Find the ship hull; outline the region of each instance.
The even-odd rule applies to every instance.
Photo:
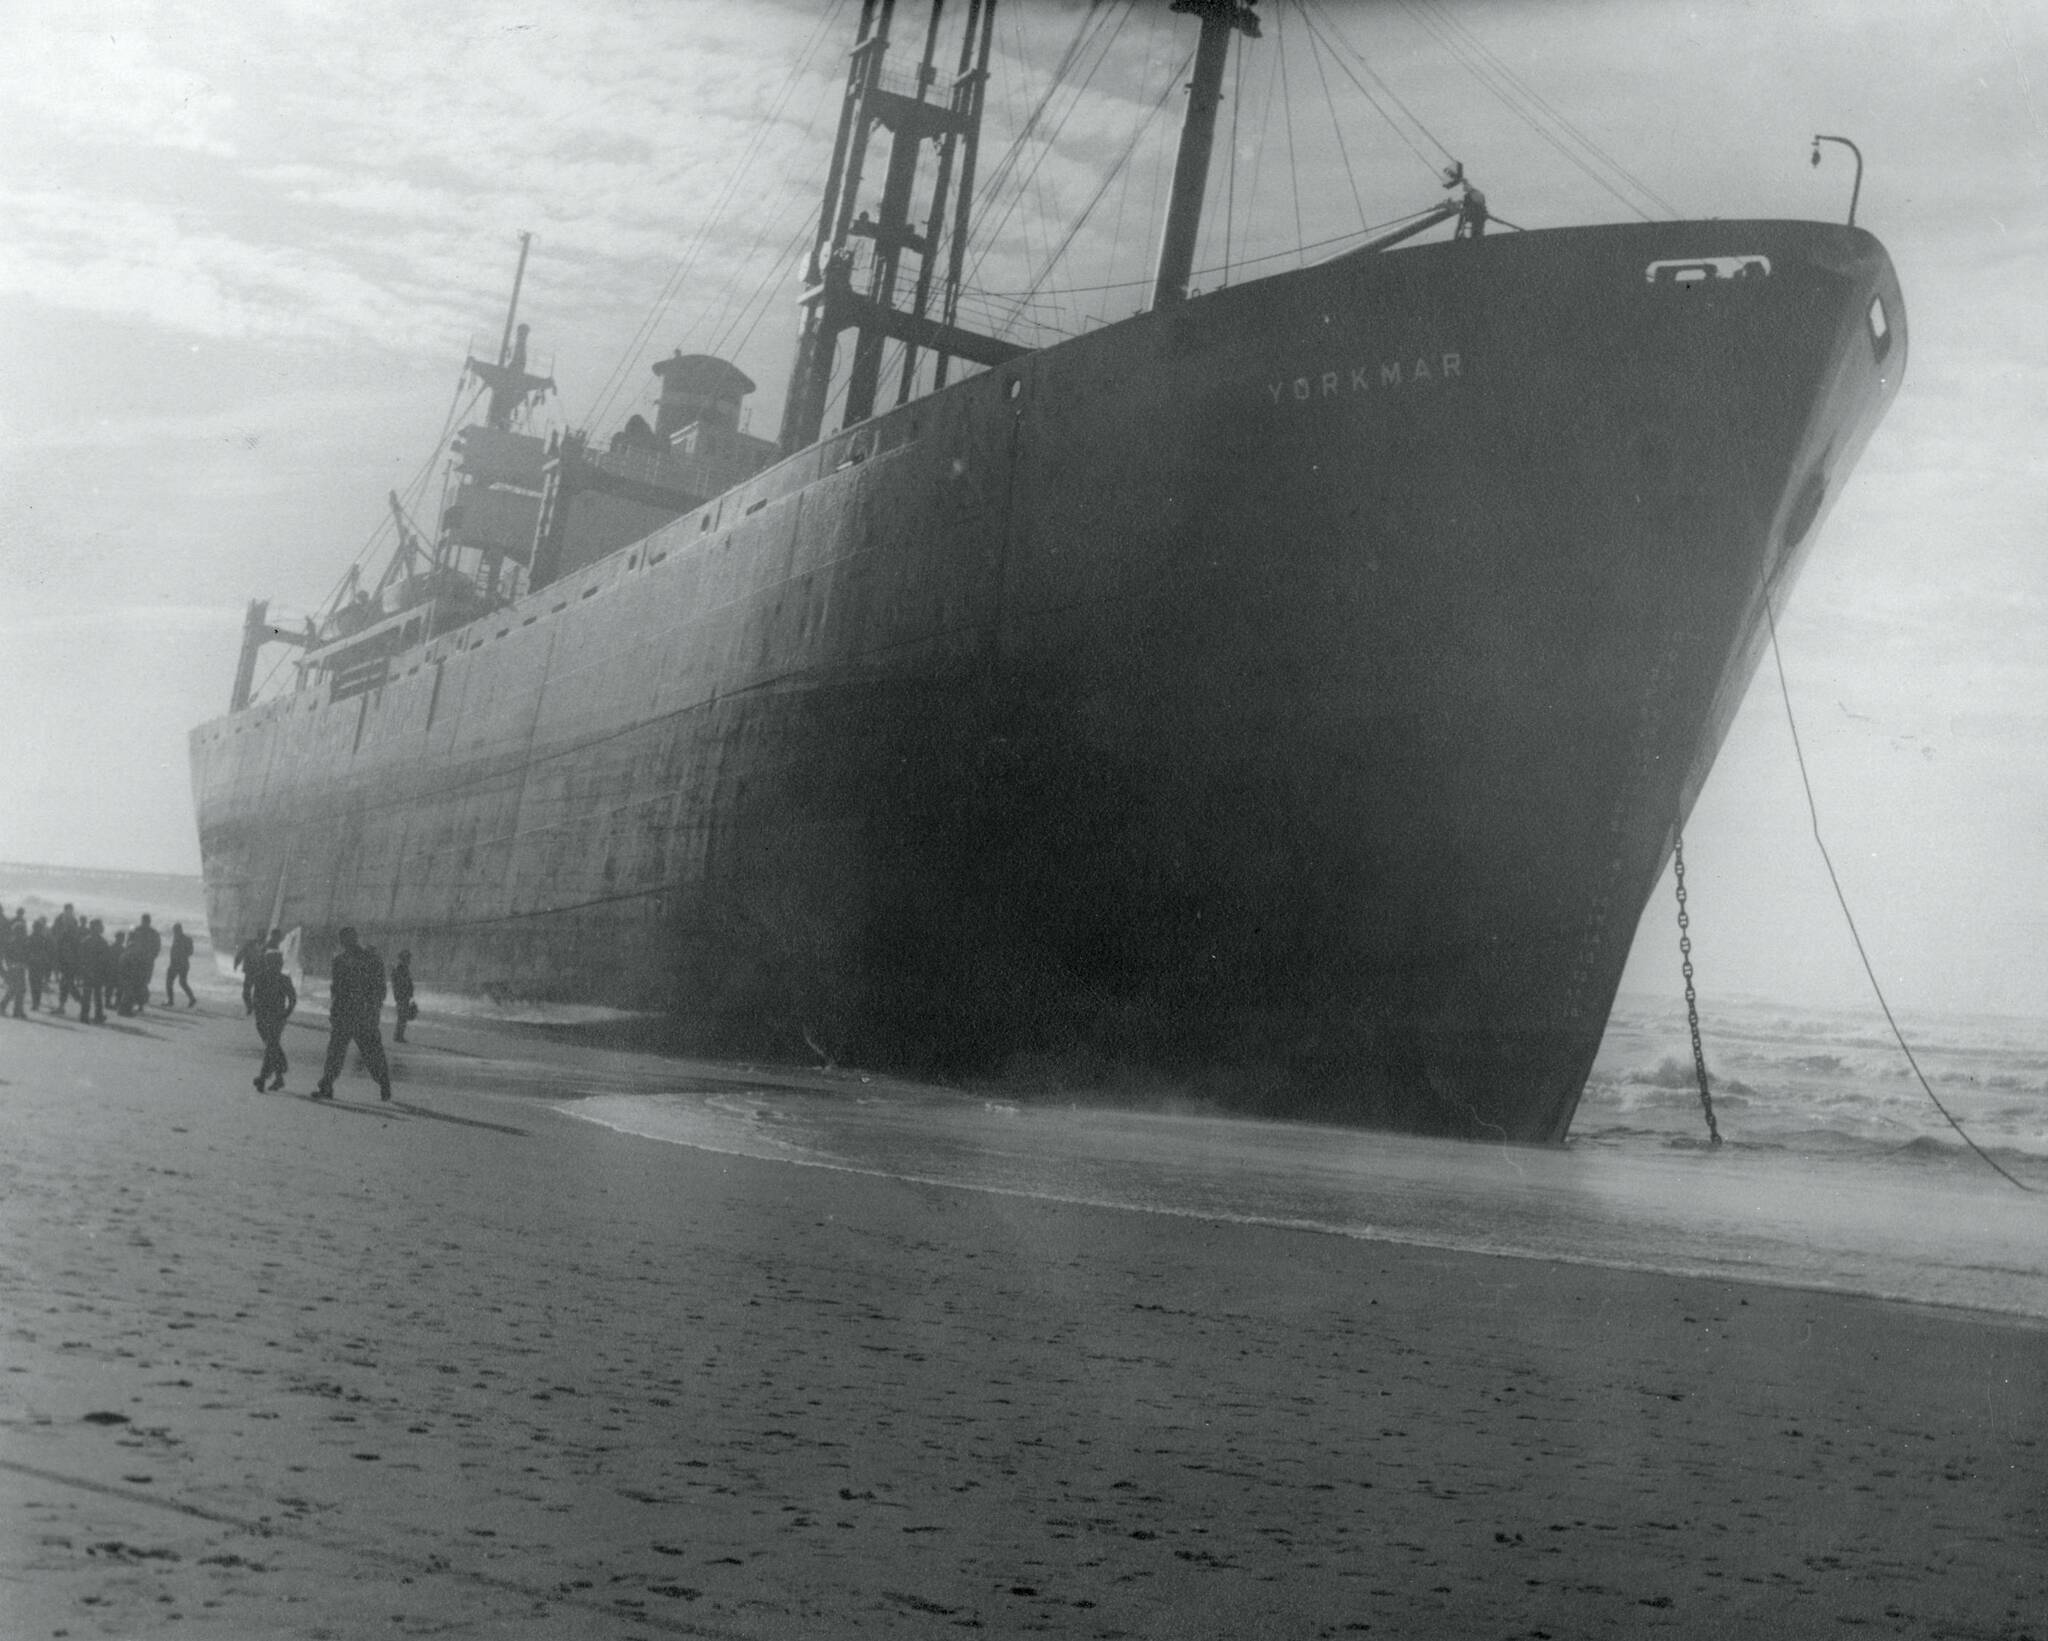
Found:
[[[592,568],[399,660],[382,691],[342,700],[302,691],[194,731],[194,782],[213,936],[228,945],[268,923],[302,927],[314,966],[344,922],[387,949],[407,945],[426,988],[660,1013],[689,1046],[961,1074],[1167,1077],[1242,1109],[1433,1133],[1554,1142],[1567,1131],[1641,912],[1757,662],[1767,596],[1780,598],[1904,368],[1904,312],[1885,254],[1867,234],[1813,223],[1698,223],[1519,234],[1349,259],[1223,292],[1037,353],[835,436]]]

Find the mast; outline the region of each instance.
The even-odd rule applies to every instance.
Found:
[[[941,138],[932,213],[924,237],[934,247],[942,237],[957,148],[965,146],[965,160],[950,264],[946,272],[943,320],[948,326],[955,322],[964,256],[990,36],[986,27],[980,31],[980,72],[972,72],[976,36],[983,0],[971,0],[952,92],[952,108],[960,123]],[[911,311],[920,316],[928,311],[936,256],[922,256]],[[912,396],[918,359],[918,345],[911,343],[904,348],[898,395],[899,404]],[[933,5],[919,90],[937,76],[933,65],[941,7]],[[949,356],[941,349],[936,357],[934,386],[944,386]]]
[[[511,350],[513,331],[524,274],[530,246],[531,232],[521,232],[521,247],[515,273],[515,277],[497,363],[502,366],[508,363]]]
[[[956,322],[967,247],[968,208],[974,191],[982,107],[987,86],[995,1],[985,0],[970,0],[967,30],[963,39],[953,102],[964,123],[959,189],[959,214],[953,238],[942,309],[942,323],[951,328]],[[945,387],[951,356],[941,351],[935,362],[934,387]],[[970,64],[969,52],[976,39],[976,19],[981,16],[977,62]],[[950,167],[953,151],[948,147],[941,167]],[[941,195],[946,186],[942,168]]]
[[[539,488],[539,439],[512,431],[521,413],[555,388],[551,378],[528,371],[528,325],[515,322],[532,235],[524,231],[497,361],[468,357],[464,368],[489,390],[483,426],[463,429],[455,445],[460,458],[458,500],[444,518],[428,563],[436,570],[455,562],[455,554],[463,547],[474,547],[481,555],[474,583],[494,602],[504,559],[509,555],[516,564],[529,562],[533,544],[529,527],[523,541],[509,539],[502,525],[469,527],[468,503],[492,499],[481,493],[512,489],[533,496]],[[392,501],[409,583],[415,543],[394,495]],[[530,465],[530,483],[520,483],[513,473]],[[519,452],[531,450],[530,464]]]
[[[781,429],[782,449],[793,453],[819,438],[832,388],[840,334],[857,333],[841,426],[850,426],[874,414],[884,342],[903,342],[913,354],[899,385],[899,403],[912,393],[916,349],[934,351],[941,371],[951,357],[993,366],[1026,350],[954,325],[969,216],[968,207],[995,7],[994,0],[971,0],[958,72],[946,103],[931,102],[942,0],[935,0],[915,83],[891,85],[882,74],[895,0],[865,0],[803,300],[804,317]],[[871,143],[880,131],[889,144],[880,198],[857,212]],[[926,143],[937,149],[936,177],[922,228],[913,223],[911,212]],[[929,315],[933,276],[950,219],[952,252],[945,276],[940,320]],[[917,275],[908,305],[898,306],[905,255],[917,258]],[[865,288],[857,289],[856,241],[871,243]],[[956,178],[952,157],[964,146],[966,162]]]
[[[229,707],[230,712],[239,712],[248,706],[253,696],[255,670],[262,645],[273,634],[267,618],[268,604],[266,600],[251,600],[246,607],[242,641]]]
[[[909,230],[909,197],[922,149],[922,140],[900,141],[907,127],[898,120],[892,132],[882,207],[884,219],[892,217],[891,204],[901,204],[901,231],[885,231],[882,222],[875,222],[871,293],[886,306],[892,302],[904,251],[917,242]],[[877,327],[862,326],[859,330],[847,393],[847,420],[849,425],[871,413],[877,390],[885,333]],[[932,65],[943,0],[934,0],[927,28],[924,56],[917,72],[914,93],[906,93],[918,109],[923,109],[934,72]],[[887,46],[888,20],[894,0],[884,0],[884,20],[876,52],[877,70]],[[934,208],[943,210],[942,200]]]
[[[1189,90],[1189,102],[1177,153],[1167,218],[1161,242],[1155,282],[1154,308],[1176,304],[1186,300],[1208,174],[1223,71],[1233,28],[1255,39],[1261,34],[1251,0],[1174,0],[1171,10],[1199,15],[1202,24]]]
[[[527,338],[529,326],[515,325],[519,300],[532,235],[524,231],[499,354],[494,364],[471,357],[466,360],[466,369],[486,385],[490,393],[485,426],[501,431],[509,430],[517,413],[554,386],[551,378],[530,374],[527,369]]]
[[[511,427],[513,417],[555,385],[554,377],[538,377],[526,369],[526,326],[519,326],[514,337],[514,320],[518,320],[518,292],[526,280],[526,251],[532,244],[532,234],[519,234],[518,239],[518,266],[512,276],[512,301],[506,305],[506,333],[498,342],[498,363],[490,366],[471,354],[464,365],[468,372],[492,391],[492,400],[483,413],[483,425],[503,431]]]

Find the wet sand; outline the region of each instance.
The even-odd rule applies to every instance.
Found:
[[[0,1291],[5,1295],[0,1626],[8,1636],[945,1636],[965,1631],[1072,1636],[2048,1635],[2048,1331],[2022,1322],[1845,1297],[1468,1255],[1006,1197],[704,1154],[562,1117],[547,1098],[628,1082],[621,1057],[426,1021],[397,1056],[398,1100],[351,1076],[333,1107],[250,1089],[257,1045],[236,1004],[209,992],[206,1007],[110,1025],[0,1021]],[[310,1019],[287,1033],[296,1090],[311,1087],[323,1035]]]

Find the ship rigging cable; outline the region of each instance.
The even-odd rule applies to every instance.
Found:
[[[1306,3],[1303,9],[1312,37],[1324,43],[1354,86],[1422,165],[1433,174],[1440,172],[1440,162],[1431,160],[1414,141],[1335,48],[1340,42],[1357,61],[1358,67],[1379,91],[1438,152],[1442,163],[1453,161],[1453,155],[1370,65],[1363,53],[1346,41],[1334,20],[1325,15],[1322,24],[1327,33],[1318,30]]]
[[[1075,66],[1094,48],[1094,59],[1047,138],[1047,152],[1132,11],[1136,0],[1125,0],[1120,9],[1092,11],[1083,18],[1069,42],[1047,88],[1024,121],[1020,131],[1001,160],[976,191],[978,220],[985,224],[977,231],[977,239],[988,233],[985,215],[1013,175],[1030,136],[1040,128],[1055,97],[1068,85]],[[725,315],[709,345],[713,353],[742,352],[763,318],[772,310],[774,292],[782,284],[786,269],[800,259],[815,230],[814,216],[801,220],[779,256],[769,263],[747,299],[735,304],[729,283],[720,309]],[[755,151],[750,148],[714,209],[710,222],[719,221]],[[1015,183],[1015,192],[1002,220],[1006,222],[1019,197],[1034,186],[1038,164],[1043,162],[1043,152],[1027,174]],[[1021,319],[1022,306],[1030,301],[1030,292],[1016,311],[1001,319],[990,313],[988,329],[996,333]],[[842,402],[846,384],[842,381],[831,396],[834,407]],[[891,372],[903,348],[899,342],[890,350]],[[755,250],[773,229],[772,225],[756,235]],[[636,342],[627,359],[637,356],[641,342]],[[609,406],[613,394],[608,393],[604,405]],[[812,42],[822,35],[822,25]],[[680,273],[670,284],[680,283]],[[806,47],[806,63],[812,47]],[[977,300],[991,301],[985,294]]]
[[[977,238],[981,243],[969,275],[976,275],[994,248],[1002,244],[1007,226],[1026,192],[1034,190],[1039,170],[1056,148],[1058,138],[1130,16],[1131,4],[1125,3],[1112,22],[1106,13],[1084,19],[1055,69],[1052,80],[977,194]],[[1028,169],[1010,187],[1028,145],[1035,140],[1055,98],[1065,89],[1076,67],[1091,45],[1095,46],[1094,59],[1079,80]],[[988,217],[999,194],[1010,193],[999,217]]]
[[[432,470],[447,448],[458,424],[472,412],[485,391],[479,387],[466,408],[462,404],[462,392],[468,381],[468,368],[466,364],[460,372],[442,429],[434,445],[403,493],[410,507],[416,508]],[[321,603],[323,614],[333,606],[352,575],[359,575],[384,536],[394,525],[386,511]],[[252,694],[260,695],[291,660],[286,652],[275,659]]]
[[[1285,48],[1284,11],[1281,11],[1275,27],[1277,76],[1287,152],[1287,170],[1293,216],[1295,245],[1299,246],[1306,236],[1301,217],[1300,170],[1295,144],[1292,91],[1288,71],[1288,55]]]
[[[1128,218],[1141,244],[1149,241],[1150,224],[1159,220],[1159,180],[1155,166],[1142,209],[1134,212],[1131,205],[1138,186],[1138,166],[1127,165],[1118,189],[1116,211],[1111,228],[1110,246],[1103,265],[1110,270],[1121,264]],[[1161,41],[1163,31],[1178,32],[1178,19],[1157,10],[1151,14],[1148,35],[1143,47],[1145,61],[1158,61],[1171,46]],[[1236,132],[1236,110],[1242,81],[1244,53],[1232,53],[1234,83],[1231,104],[1233,110],[1232,143],[1232,178],[1235,173]],[[1087,316],[1079,316],[1079,329],[1087,329]],[[1106,315],[1098,317],[1098,322],[1110,322]],[[1063,287],[1072,294],[1074,286]]]
[[[822,43],[838,22],[842,4],[836,3],[824,9],[794,61],[768,116],[757,123],[741,159],[727,171],[723,188],[689,246],[650,305],[649,310],[593,400],[582,426],[592,427],[607,414],[629,382],[632,366],[638,361],[694,269],[733,198],[745,184],[756,156],[814,61]],[[729,280],[724,298],[730,302],[731,284]]]
[[[1406,213],[1298,247],[1265,253],[1259,256],[1239,259],[1235,264],[1240,270],[1342,245],[1347,242],[1393,230],[1430,214],[1426,209]],[[1130,279],[1099,284],[1061,287],[1069,295],[1104,293],[1130,289],[1149,289],[1154,282],[1150,277],[1135,277]],[[1028,293],[992,291],[974,293],[989,300],[1022,300]],[[1226,264],[1209,264],[1195,270],[1198,276],[1228,272]],[[1524,231],[1489,211],[1488,226],[1501,225],[1515,231]]]
[[[984,242],[975,265],[977,272],[1023,197],[1035,189],[1040,168],[1053,150],[1070,114],[1101,67],[1130,13],[1128,4],[1112,16],[1106,11],[1084,21],[1067,47],[1048,86],[981,192],[985,214],[997,192],[1008,189],[1008,201],[994,220],[984,214],[976,237]],[[1298,9],[1303,28],[1294,37],[1306,40],[1330,115],[1335,142],[1362,223],[1365,215],[1355,170],[1328,76],[1326,59],[1334,59],[1366,102],[1433,177],[1442,170],[1416,142],[1388,103],[1447,161],[1451,152],[1350,46],[1367,80],[1344,61],[1334,23],[1320,23],[1306,4]],[[1235,138],[1244,102],[1243,54],[1238,52],[1232,111],[1233,132],[1227,174],[1223,260],[1200,271],[1228,278],[1232,269],[1297,256],[1353,236],[1337,236],[1305,244],[1296,164],[1289,163],[1296,237],[1294,249],[1250,257],[1234,256],[1239,145]],[[1186,54],[1105,178],[1027,289],[1026,299],[1037,296],[1103,199],[1113,177],[1130,171],[1130,161],[1152,120],[1186,76],[1193,54]],[[1275,15],[1275,48],[1267,80],[1259,152],[1262,156],[1276,96],[1283,111],[1284,137],[1292,162],[1295,139],[1283,12]],[[1029,144],[1050,119],[1041,149],[1012,189],[1007,187]],[[1150,277],[1068,289],[1069,294],[1151,285]],[[1073,95],[1055,119],[1048,114],[1059,95],[1071,82]],[[1024,319],[1020,309],[1000,325],[1003,334]]]
[[[1672,218],[1682,214],[1605,151],[1532,88],[1464,24],[1434,0],[1403,0],[1403,9],[1497,99],[1541,139],[1600,188],[1644,220],[1652,216],[1595,169],[1596,164],[1621,179]],[[1591,157],[1591,164],[1574,147]]]
[[[1135,9],[1135,0],[1125,0],[1120,7],[1091,10],[1077,26],[1053,72],[1051,80],[1022,122],[1016,135],[976,192],[976,250],[970,278],[1003,241],[1004,230],[1026,194],[1037,193],[1039,170],[1055,150],[1060,135]],[[963,293],[988,306],[987,327],[992,334],[1006,335],[1025,320],[1025,311],[1114,181],[1120,175],[1151,120],[1193,60],[1191,49],[1115,165],[1108,168],[1094,196],[1076,217],[1059,247],[1041,260],[1039,273],[1020,298],[1004,298],[1010,311],[998,314],[992,292]],[[1042,146],[1021,175],[1026,149],[1043,130]],[[1063,91],[1069,92],[1064,108],[1053,118],[1049,112]],[[843,400],[846,383],[836,386],[831,401],[836,408]],[[898,342],[888,353],[892,371],[903,350]],[[1012,50],[1022,60],[1022,42],[1012,33]],[[999,198],[1008,195],[1000,215],[990,220]],[[1031,321],[1049,329],[1043,320]],[[1085,61],[1085,72],[1075,73]]]
[[[1144,120],[1139,123],[1113,166],[1106,169],[1100,183],[1038,275],[1017,300],[1009,324],[1021,318],[1025,305],[1035,299],[1114,180],[1122,174],[1137,146],[1179,82],[1179,75],[1185,72],[1192,61],[1191,52],[1174,76],[1169,79]]]
[[[1044,88],[1023,116],[1004,153],[977,189],[976,253],[969,275],[977,274],[1004,239],[1020,205],[1042,192],[1044,170],[1085,93],[1102,72],[1136,7],[1133,0],[1092,7],[1078,20]],[[1275,50],[1269,56],[1262,123],[1269,130],[1278,96],[1290,160],[1298,140],[1292,117],[1290,49],[1308,50],[1329,112],[1335,144],[1361,222],[1365,215],[1355,169],[1327,69],[1330,59],[1421,165],[1437,177],[1442,171],[1421,144],[1431,145],[1447,161],[1451,152],[1349,42],[1320,0],[1303,0],[1297,7],[1273,13]],[[1064,213],[1070,224],[1057,245],[1045,249],[1022,296],[969,289],[966,299],[988,305],[986,328],[994,335],[1014,335],[1022,328],[1068,335],[1070,330],[1028,310],[1053,288],[1068,298],[1086,291],[1149,286],[1150,278],[1088,286],[1054,285],[1055,274],[1120,177],[1128,193],[1134,155],[1173,91],[1185,78],[1192,52],[1167,79],[1164,88],[1082,209]],[[1229,280],[1233,272],[1263,263],[1299,258],[1351,235],[1305,243],[1297,179],[1293,199],[1296,244],[1289,250],[1247,257],[1235,254],[1239,145],[1233,136],[1227,173],[1223,258],[1201,272]],[[1535,124],[1530,106],[1544,109],[1558,126],[1571,127],[1502,65],[1489,70],[1470,50],[1447,40],[1462,63],[1519,116]],[[718,346],[738,332],[744,345],[768,311],[766,292],[795,251],[788,249],[747,299],[735,305],[729,291]],[[1237,53],[1232,114],[1233,134],[1242,116],[1245,92],[1244,55]],[[1573,129],[1580,144],[1620,175],[1628,174]],[[1293,17],[1301,23],[1291,36],[1303,46],[1291,49],[1285,25]],[[1011,21],[1011,48],[1021,59],[1025,48]],[[1501,87],[1504,80],[1520,88],[1519,100]],[[791,243],[799,248],[807,233],[800,226]],[[1493,54],[1474,37],[1472,46],[1490,58]],[[1546,139],[1587,167],[1546,132]],[[1418,17],[1440,37],[1442,28]]]
[[[1273,39],[1277,49],[1259,54],[1267,66],[1263,81],[1263,95],[1247,188],[1246,237],[1252,234],[1251,220],[1256,211],[1256,203],[1264,198],[1264,162],[1269,150],[1275,103],[1280,100],[1291,148],[1291,109],[1287,106],[1279,84],[1284,75],[1285,52],[1276,22]],[[1295,237],[1298,245],[1300,234],[1298,226]]]
[[[729,297],[726,304],[728,315],[713,333],[706,351],[720,358],[743,356],[755,330],[772,308],[774,292],[784,282],[787,269],[801,266],[804,249],[814,239],[815,225],[812,213],[807,211],[799,217],[796,229],[785,242],[782,252],[771,262],[744,303],[733,313]],[[734,338],[734,331],[743,319],[746,327]]]
[[[2020,1190],[2031,1193],[2032,1188],[2024,1184],[1982,1149],[1934,1092],[1891,1011],[1859,933],[1822,835],[1816,802],[1803,755],[1778,644],[1773,603],[1767,588],[1764,600],[1779,685],[1808,808],[1813,835],[1856,949],[1885,1019],[1924,1092],[1955,1131],[1981,1160]]]
[[[1331,52],[1316,33],[1313,15],[1304,7],[1303,20],[1313,48],[1311,54],[1322,90],[1325,107],[1329,113],[1337,150],[1344,165],[1347,181],[1361,226],[1365,222],[1366,214],[1348,146],[1345,142],[1335,97],[1329,83],[1326,61]]]
[[[1229,146],[1229,161],[1226,173],[1224,236],[1224,281],[1228,284],[1232,245],[1235,237],[1238,160],[1240,149],[1240,118],[1242,109],[1245,53],[1240,50],[1232,53],[1231,135]]]

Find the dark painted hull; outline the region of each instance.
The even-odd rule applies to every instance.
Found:
[[[315,960],[343,922],[388,949],[406,944],[427,987],[663,1012],[693,1046],[956,1073],[1053,1066],[1084,1078],[1149,1067],[1247,1109],[1427,1132],[1557,1141],[1567,1130],[1642,909],[1758,659],[1766,587],[1779,597],[1904,368],[1904,313],[1888,261],[1869,235],[1825,224],[1728,222],[1516,234],[1345,260],[1227,291],[1041,352],[829,439],[634,547],[403,659],[376,696],[268,702],[193,732],[194,781],[214,940],[227,943],[273,920],[302,927]],[[1674,282],[1646,277],[1654,261],[1697,258],[1710,276],[1752,258],[1750,275]]]

